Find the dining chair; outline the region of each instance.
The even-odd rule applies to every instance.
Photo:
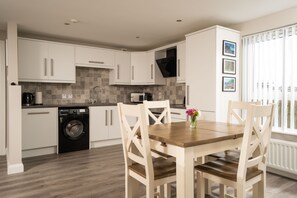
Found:
[[[169,100],[164,100],[162,101],[143,101],[143,102],[145,109],[146,118],[146,122],[149,126],[150,122],[150,118],[153,122],[152,124],[156,124],[171,123],[171,116],[170,105]],[[160,114],[157,118],[156,113],[153,112],[154,108],[156,112],[157,111],[158,114]]]
[[[155,190],[156,187],[161,186],[160,191],[157,195],[161,198],[165,197],[170,198],[170,188],[164,192],[163,186],[169,183],[176,181],[176,164],[170,159],[166,159],[161,157],[157,158],[152,158],[149,139],[148,128],[146,121],[145,109],[143,104],[135,105],[127,105],[122,103],[118,103],[118,109],[120,124],[125,164],[125,194],[126,198],[135,197],[139,197],[137,194],[138,189],[136,180],[146,186],[146,198],[154,198]],[[137,121],[134,126],[129,125],[127,118],[129,117],[135,117]]]
[[[242,144],[240,148],[240,157],[238,162],[230,160],[223,160],[220,158],[195,167],[197,175],[197,194],[199,198],[205,196],[205,179],[211,180],[218,183],[231,187],[237,190],[237,197],[242,198],[246,196],[246,190],[254,185],[253,192],[253,197],[264,197],[266,185],[266,168],[268,153],[268,148],[271,137],[271,133],[274,108],[274,104],[265,105],[265,106],[250,104],[247,108],[247,117],[245,123],[243,138]],[[220,197],[230,197],[220,192]],[[262,123],[258,122],[261,120]]]
[[[245,125],[246,117],[247,112],[249,105],[253,104],[256,105],[260,105],[261,103],[260,101],[252,102],[235,101],[229,100],[228,106],[227,119],[227,123],[233,124],[231,123]],[[229,150],[222,152],[211,154],[209,156],[210,159],[226,158],[226,159],[238,161],[239,159],[240,151],[237,149],[233,150]]]

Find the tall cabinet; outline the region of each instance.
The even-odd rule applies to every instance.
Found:
[[[231,100],[239,100],[239,60],[240,38],[240,32],[219,26],[215,26],[186,35],[186,104],[187,108],[196,108],[202,111],[202,119],[225,122],[227,117],[228,101]],[[230,77],[236,79],[236,88],[234,92],[224,92],[222,89],[223,77]],[[236,60],[236,74],[223,74],[223,60],[225,59]],[[223,55],[223,41],[228,41],[236,43],[236,49],[235,56],[230,57],[230,56]]]

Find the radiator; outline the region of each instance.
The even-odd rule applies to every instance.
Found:
[[[271,139],[268,156],[268,167],[282,171],[283,171],[297,175],[297,143],[275,139]]]

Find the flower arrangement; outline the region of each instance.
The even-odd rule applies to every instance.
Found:
[[[195,128],[197,124],[197,119],[200,115],[201,114],[200,111],[196,110],[198,109],[192,108],[191,109],[187,109],[186,112],[187,116],[191,117],[190,118],[190,126],[191,128]]]

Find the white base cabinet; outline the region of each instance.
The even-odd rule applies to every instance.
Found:
[[[58,138],[57,139],[58,131],[58,108],[29,108],[27,109],[22,109],[22,149],[25,150],[43,148],[48,147],[57,146]]]
[[[171,121],[174,122],[182,122],[187,120],[186,109],[182,109],[173,108],[169,109],[171,110]]]
[[[115,106],[98,106],[94,107],[89,107],[90,117],[90,140],[91,142],[96,141],[108,140],[121,138],[120,127],[118,117],[117,107]]]
[[[74,46],[72,45],[60,43],[45,41],[31,39],[19,38],[18,41],[18,62],[19,66],[18,71],[19,77],[19,81],[30,82],[42,82],[65,83],[75,83],[75,77],[74,50]]]

